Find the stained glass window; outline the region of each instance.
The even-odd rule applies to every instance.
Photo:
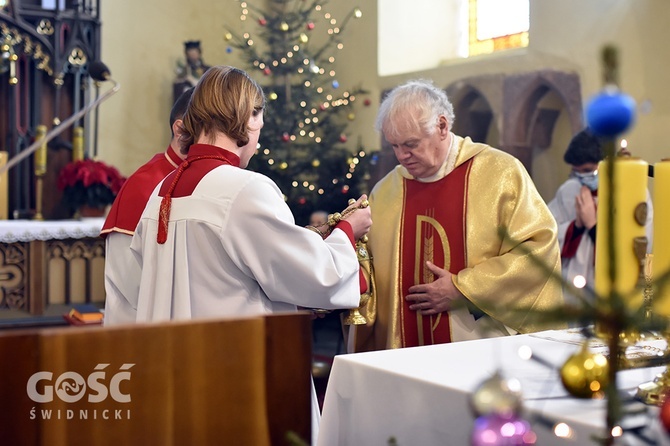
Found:
[[[529,0],[469,0],[469,56],[492,53],[496,51],[514,48],[528,47],[529,37],[529,25],[530,19]]]

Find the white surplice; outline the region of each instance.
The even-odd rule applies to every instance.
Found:
[[[298,226],[278,187],[268,177],[225,164],[207,172],[198,183],[190,196],[172,199],[166,244],[157,244],[158,219],[161,200],[158,187],[151,196],[132,239],[131,247],[141,267],[141,278],[138,299],[135,305],[137,322],[180,320],[237,315],[260,315],[296,310],[297,306],[327,309],[353,308],[358,306],[360,297],[359,264],[349,236],[341,229],[335,229],[325,241],[316,233]],[[312,385],[312,414],[313,436],[315,441],[320,417],[316,395]]]

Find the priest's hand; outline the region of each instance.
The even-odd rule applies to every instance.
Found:
[[[426,262],[427,268],[435,275],[436,279],[431,283],[411,286],[409,289],[409,294],[405,298],[410,304],[409,308],[414,311],[421,310],[422,315],[435,315],[452,309],[456,302],[464,298],[463,294],[454,286],[452,279],[452,275],[449,271],[439,268],[430,262]]]

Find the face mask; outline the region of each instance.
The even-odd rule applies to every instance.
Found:
[[[592,191],[596,191],[598,188],[598,170],[588,173],[583,173],[573,172],[573,175],[579,180],[581,184],[587,187]]]

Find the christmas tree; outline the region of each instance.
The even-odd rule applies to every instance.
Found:
[[[243,52],[243,58],[248,64],[247,71],[263,86],[268,100],[264,116],[265,123],[259,142],[259,148],[248,168],[263,173],[275,181],[283,193],[299,224],[306,224],[309,215],[313,210],[340,211],[346,207],[349,198],[357,198],[368,190],[369,169],[376,161],[376,156],[361,146],[360,139],[349,137],[346,126],[356,118],[354,104],[369,105],[370,101],[359,97],[366,93],[361,87],[346,89],[339,85],[335,68],[335,54],[344,47],[339,37],[351,19],[361,17],[361,9],[355,8],[340,22],[323,8],[328,1],[285,0],[270,0],[266,10],[259,9],[244,1],[240,1],[242,26],[246,28],[240,35],[228,30],[225,35],[229,52],[236,48]]]

